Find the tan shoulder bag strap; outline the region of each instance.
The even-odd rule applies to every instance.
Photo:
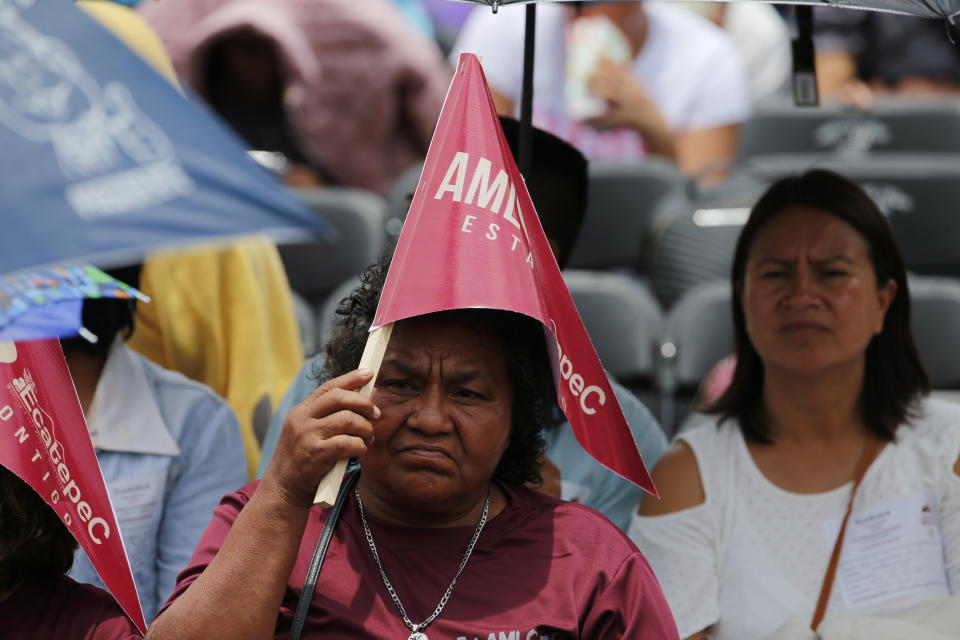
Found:
[[[816,631],[825,614],[830,597],[849,518],[852,512],[855,497],[858,489],[870,465],[877,454],[880,447],[879,441],[871,436],[867,441],[856,469],[852,491],[846,511],[835,543],[821,588],[818,600],[811,623],[811,629]]]

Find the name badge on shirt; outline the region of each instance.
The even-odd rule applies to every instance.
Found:
[[[836,576],[846,607],[852,609],[867,607],[891,600],[924,594],[945,597],[950,595],[944,563],[944,556],[939,526],[938,504],[921,492],[893,499],[851,514]],[[836,539],[843,518],[837,518],[823,522],[823,532],[830,550]]]
[[[139,565],[146,559],[153,559],[157,526],[163,511],[163,497],[166,484],[166,471],[139,474],[135,476],[113,480],[108,483],[108,489],[117,517],[125,547],[132,564]]]

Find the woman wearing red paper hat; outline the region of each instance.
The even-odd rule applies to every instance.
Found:
[[[585,506],[559,501],[522,485],[539,479],[538,459],[542,452],[543,389],[550,377],[542,330],[537,322],[509,312],[471,309],[430,314],[396,322],[371,398],[357,392],[371,377],[371,371],[351,370],[360,359],[386,272],[386,260],[366,273],[361,286],[341,306],[338,332],[327,348],[326,370],[331,379],[289,414],[265,478],[224,497],[167,606],[152,627],[149,638],[405,638],[677,638],[674,623],[645,559],[609,521]],[[332,510],[312,506],[316,485],[339,459],[359,457],[359,470],[349,477],[341,519],[333,534],[313,595],[300,601],[312,554]]]
[[[72,565],[77,543],[52,509],[25,483],[0,465],[0,637],[19,640],[38,639],[127,640],[141,637],[140,633],[107,592],[93,586],[77,583],[65,575]]]
[[[653,472],[663,500],[644,500],[629,534],[650,557],[685,638],[710,640],[849,638],[893,639],[957,637],[960,619],[960,406],[926,397],[929,385],[910,330],[910,299],[905,267],[886,219],[863,189],[833,172],[816,170],[776,182],[758,201],[740,235],[733,262],[732,282],[736,361],[731,384],[711,407],[716,419],[683,432]]]

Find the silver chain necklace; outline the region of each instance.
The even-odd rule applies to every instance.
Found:
[[[489,492],[484,505],[482,513],[472,538],[461,561],[457,571],[432,614],[422,622],[418,624],[412,622],[386,574],[366,519],[362,502],[360,496],[359,489],[355,486],[354,493],[366,539],[370,548],[384,584],[393,602],[401,614],[403,622],[412,631],[407,640],[428,640],[428,636],[420,631],[432,623],[444,608],[452,593],[458,579],[465,568],[487,520],[491,500]]]

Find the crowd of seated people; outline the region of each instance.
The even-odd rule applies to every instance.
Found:
[[[670,158],[685,172],[696,173],[716,168],[716,162],[734,156],[738,127],[750,114],[747,74],[730,37],[707,19],[668,5],[655,3],[589,3],[576,8],[557,3],[538,7],[534,89],[534,124],[575,144],[591,159],[639,159],[650,153]],[[479,54],[499,112],[516,116],[521,95],[524,18],[522,8],[504,7],[501,15],[479,10],[472,13],[459,36],[453,52],[470,51]],[[585,54],[572,48],[578,44],[567,40],[573,22],[598,19],[620,33],[630,53],[621,61],[602,56],[586,81],[589,93],[606,101],[604,108],[584,118],[572,110],[576,95],[570,93],[575,78],[568,70],[572,57]]]
[[[933,20],[880,13],[838,11],[834,9],[819,9],[816,13],[817,72],[821,93],[830,98],[839,98],[866,109],[876,100],[893,95],[916,99],[955,97],[960,90],[960,52],[942,25]]]
[[[373,266],[344,304],[332,345],[306,361],[290,384],[298,339],[289,313],[244,335],[276,334],[260,346],[283,345],[283,356],[236,387],[236,377],[257,363],[218,341],[239,305],[199,305],[181,289],[199,263],[166,255],[145,266],[156,307],[146,313],[120,301],[87,302],[83,320],[100,341],[64,340],[63,347],[114,505],[152,638],[289,637],[313,551],[329,513],[312,504],[317,482],[338,458],[360,457],[352,491],[303,622],[303,638],[410,637],[749,638],[786,640],[858,623],[880,639],[894,621],[913,635],[960,627],[960,407],[927,398],[927,380],[912,340],[907,275],[887,223],[867,195],[840,175],[816,171],[777,182],[759,199],[741,233],[731,276],[736,355],[709,390],[711,419],[678,434],[671,446],[651,412],[628,390],[610,380],[662,497],[655,499],[593,460],[580,448],[550,392],[548,364],[536,326],[490,311],[449,312],[400,323],[371,399],[356,393],[372,373],[354,368],[389,261]],[[270,8],[241,0],[162,0],[141,9],[171,50],[176,71],[252,146],[281,152],[291,161],[290,184],[355,185],[381,194],[426,151],[450,73],[416,2],[373,0],[270,3]],[[560,267],[569,259],[586,207],[587,159],[666,156],[689,174],[723,177],[721,161],[734,155],[739,125],[750,116],[751,79],[730,35],[703,17],[667,5],[615,4],[539,7],[535,121],[533,168],[526,181]],[[138,633],[106,594],[92,565],[48,508],[10,473],[0,471],[0,637],[128,638]],[[468,16],[451,55],[462,49],[479,52],[499,110],[508,117],[518,110],[523,11],[480,7]],[[581,121],[565,111],[567,24],[599,17],[619,31],[630,49],[623,63],[601,60],[587,86],[606,109]],[[266,265],[249,279],[248,302],[283,309],[290,293],[273,250],[260,248],[229,264]],[[455,371],[479,364],[482,375],[446,398]],[[254,427],[285,389],[260,453]],[[200,257],[207,267],[226,259],[230,248]],[[505,116],[506,139],[515,145],[517,123]],[[225,263],[212,289],[238,269]],[[136,285],[138,267],[116,275]],[[359,107],[345,119],[341,98]],[[137,331],[140,317],[153,335]]]

